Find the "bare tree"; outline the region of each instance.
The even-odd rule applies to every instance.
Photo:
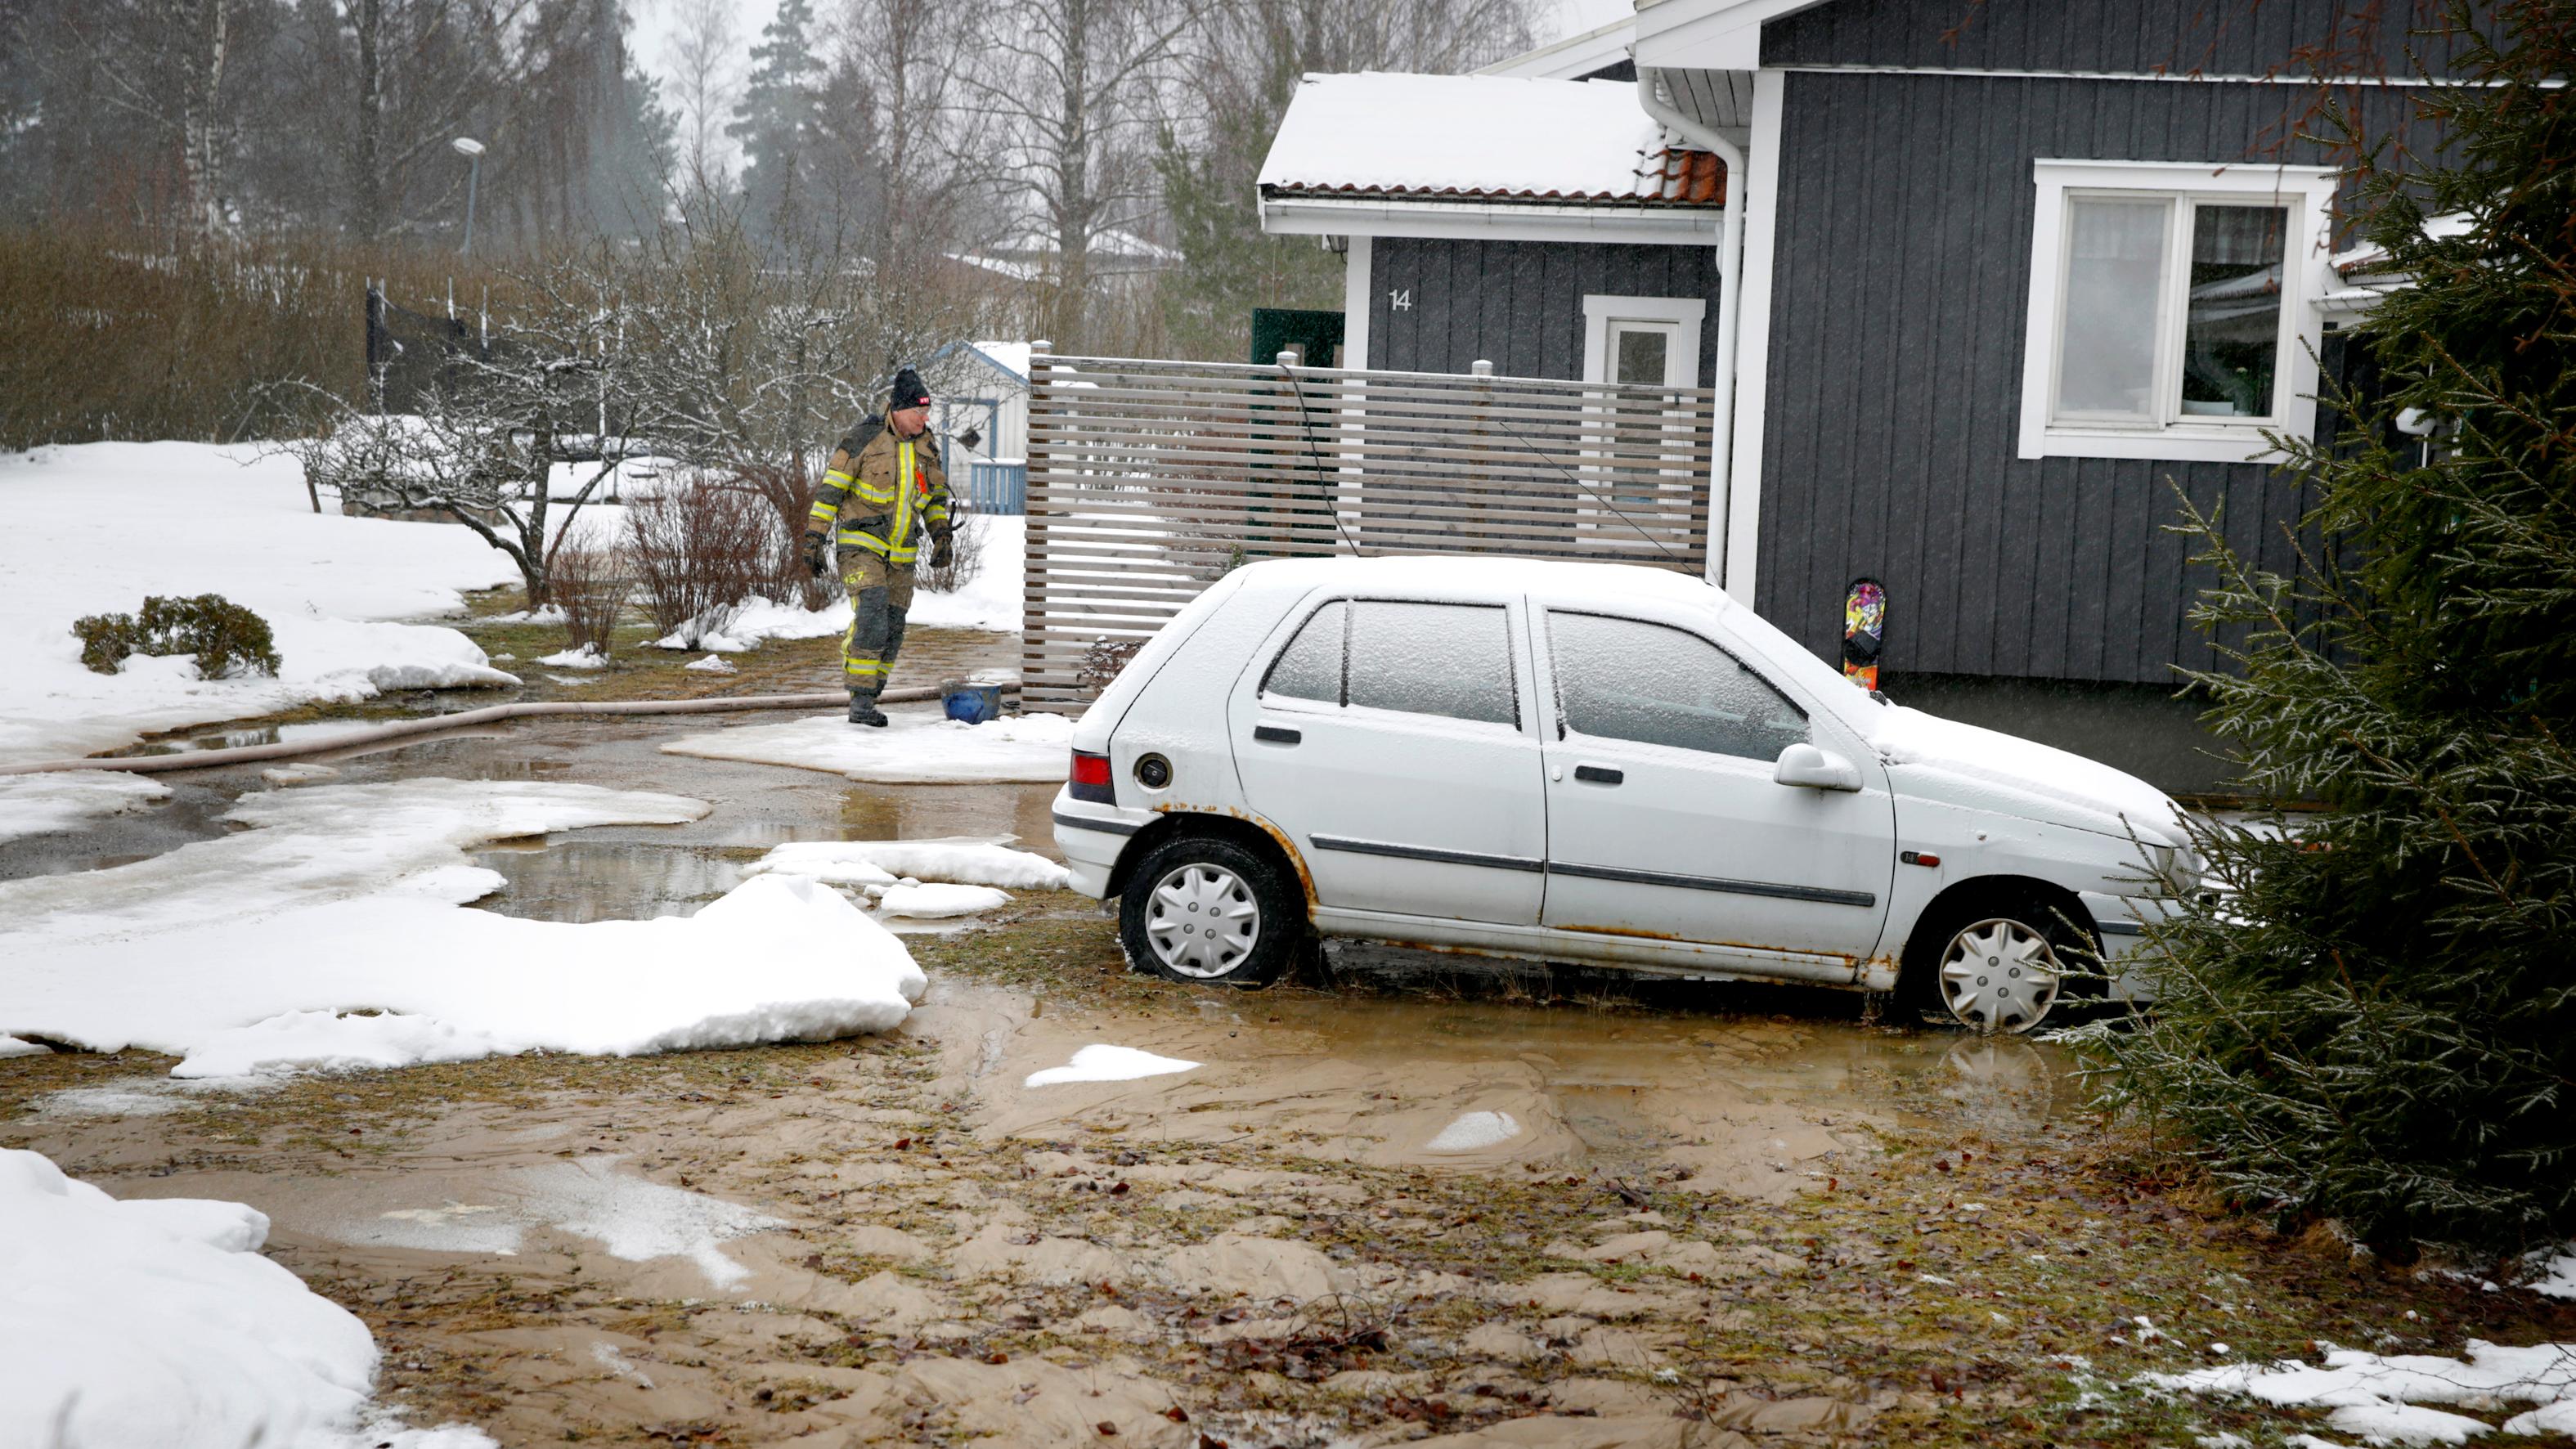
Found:
[[[1155,178],[1150,145],[1210,0],[1009,0],[989,31],[995,64],[965,78],[973,103],[995,119],[1002,179],[1019,193],[1011,221],[1026,238],[1025,251],[1050,256],[1048,330],[1063,346],[1081,346],[1095,284],[1094,253],[1108,234],[1141,229],[1151,212]]]
[[[719,142],[739,94],[741,37],[730,0],[677,0],[678,28],[665,46],[664,63],[674,75],[684,202],[693,205],[724,192],[730,180]]]
[[[200,236],[220,229],[226,221],[226,167],[233,148],[231,107],[239,84],[230,82],[240,41],[236,24],[249,7],[240,0],[115,0],[96,6],[69,6],[59,15],[101,97],[109,106],[135,121],[153,142],[177,158],[179,184],[173,212]]]

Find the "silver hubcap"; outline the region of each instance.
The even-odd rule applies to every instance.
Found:
[[[1232,872],[1216,864],[1190,863],[1172,870],[1157,883],[1148,897],[1147,936],[1160,964],[1180,975],[1208,980],[1226,976],[1246,962],[1260,937],[1260,911],[1249,887]]]
[[[1954,936],[1940,962],[1940,986],[1948,1008],[1959,1021],[1980,1032],[2025,1032],[2038,1024],[2047,1014],[2058,994],[2061,968],[2052,948],[2041,934],[2018,921],[1996,917],[1969,925]]]

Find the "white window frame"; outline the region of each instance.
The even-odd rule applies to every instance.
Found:
[[[1612,360],[1609,342],[1613,324],[1627,322],[1670,325],[1674,331],[1674,345],[1667,354],[1665,387],[1698,387],[1700,335],[1707,308],[1706,299],[1588,294],[1583,297],[1586,331],[1583,381],[1597,383],[1609,381]]]
[[[2299,437],[2314,432],[2317,349],[2321,344],[2336,173],[2329,167],[2038,159],[2033,163],[2036,197],[2025,342],[2018,457],[2061,457],[2230,462],[2278,462],[2282,456],[2261,436],[2265,430]],[[2190,203],[2286,205],[2290,210],[2271,418],[2224,419],[2180,413],[2178,370],[2188,287],[2169,287],[2163,305],[2156,367],[2158,415],[2144,424],[2059,421],[2053,417],[2067,258],[2066,202],[2071,195],[2174,201],[2166,249],[2168,282],[2188,267]]]

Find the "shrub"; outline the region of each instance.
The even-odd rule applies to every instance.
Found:
[[[201,675],[210,679],[239,673],[275,675],[281,666],[269,625],[257,613],[214,594],[184,598],[147,597],[139,613],[86,616],[72,624],[72,632],[83,641],[82,663],[95,672],[114,674],[130,655],[193,655]]]
[[[784,541],[775,508],[757,494],[734,484],[700,477],[628,506],[627,549],[643,600],[659,632],[680,632],[694,624],[707,629],[718,611],[736,606],[772,585]]]
[[[633,588],[612,548],[568,543],[557,548],[550,569],[550,590],[554,603],[563,610],[570,649],[589,647],[604,659],[612,653],[612,633]]]

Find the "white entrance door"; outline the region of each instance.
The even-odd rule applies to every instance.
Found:
[[[1559,928],[1723,944],[1758,952],[1794,952],[1865,958],[1875,949],[1886,915],[1894,848],[1893,803],[1874,759],[1858,760],[1866,788],[1845,793],[1779,785],[1773,778],[1777,756],[1789,743],[1812,742],[1852,759],[1853,743],[1825,734],[1788,695],[1706,637],[1676,624],[1548,609],[1543,626],[1557,706],[1545,746],[1550,841],[1543,924]]]
[[[1361,600],[1327,600],[1305,616],[1278,655],[1239,686],[1228,725],[1248,806],[1292,836],[1325,908],[1524,925],[1536,924],[1544,880],[1545,810],[1518,603]]]

